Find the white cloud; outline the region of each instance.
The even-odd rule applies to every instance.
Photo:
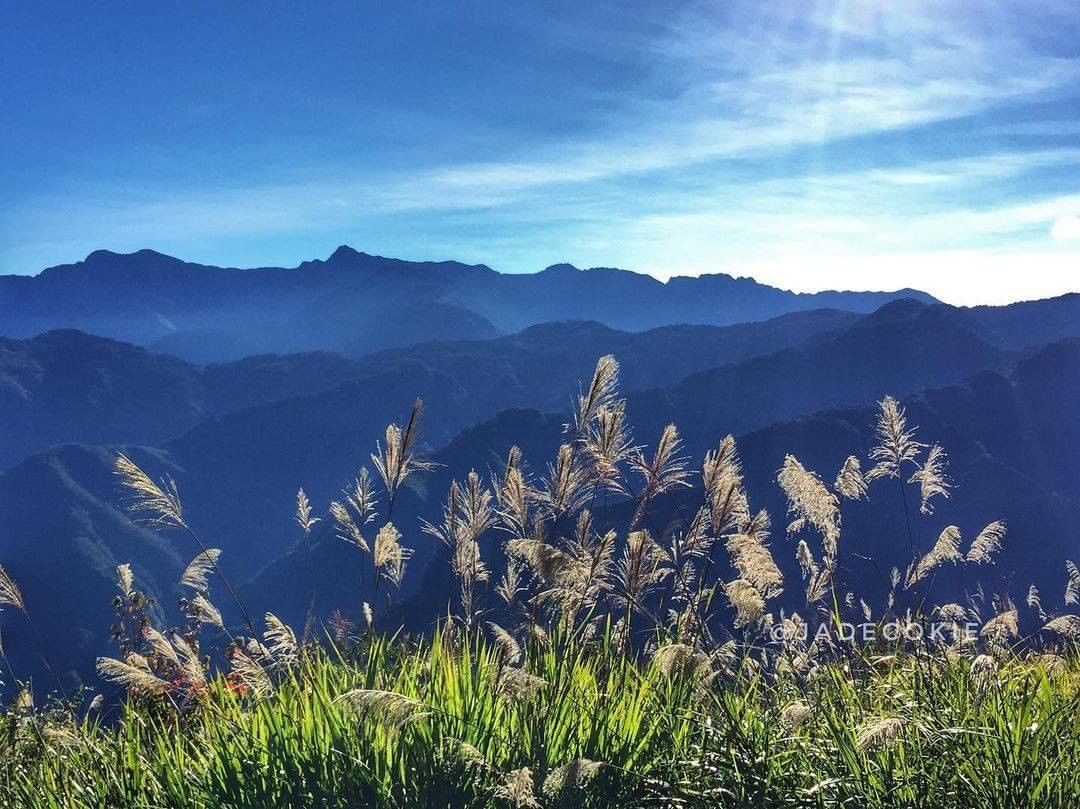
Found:
[[[1080,216],[1064,216],[1057,219],[1054,223],[1051,229],[1051,234],[1053,238],[1060,241],[1075,240],[1080,239]]]

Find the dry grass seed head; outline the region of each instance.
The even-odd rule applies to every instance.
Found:
[[[126,598],[130,596],[133,590],[134,580],[132,568],[130,564],[125,563],[117,566],[117,587],[121,594]]]
[[[165,695],[169,689],[169,683],[152,673],[146,661],[142,656],[133,654],[124,661],[102,657],[97,660],[97,673],[103,679],[114,683],[133,691],[154,695]]]
[[[263,616],[267,627],[263,637],[265,645],[274,661],[281,665],[291,665],[296,662],[299,654],[299,646],[295,633],[291,628],[272,613],[268,612]]]
[[[1017,636],[1019,632],[1018,623],[1018,615],[1016,609],[1011,609],[998,614],[985,623],[980,630],[979,635],[992,641],[1003,642],[1009,638]]]
[[[578,433],[582,433],[595,418],[599,410],[614,405],[618,387],[619,364],[613,355],[606,355],[599,358],[591,381],[587,390],[578,396],[574,428]]]
[[[910,567],[904,586],[908,588],[921,581],[932,571],[944,564],[950,562],[955,562],[963,558],[959,548],[961,538],[959,529],[955,526],[947,526],[941,533],[932,549]]]
[[[213,626],[224,631],[224,624],[222,616],[220,612],[203,594],[199,593],[194,596],[190,602],[197,621],[202,624]]]
[[[855,741],[858,749],[863,752],[870,752],[888,747],[896,743],[900,738],[905,729],[905,721],[898,717],[881,717],[865,723],[858,728]]]
[[[1062,615],[1050,621],[1044,626],[1044,630],[1051,632],[1064,639],[1075,641],[1080,641],[1080,616],[1072,615]]]
[[[930,448],[925,460],[912,475],[908,483],[919,483],[921,500],[920,512],[926,515],[932,515],[934,510],[932,499],[939,496],[945,499],[949,499],[951,484],[944,472],[947,461],[946,453],[939,445],[935,445]]]
[[[256,658],[256,654],[263,656],[264,648],[257,644],[258,652],[254,649],[246,650],[234,649],[231,654],[230,665],[232,674],[244,684],[255,699],[267,699],[273,695],[275,690],[269,675]]]
[[[517,809],[541,809],[541,804],[535,793],[535,786],[533,773],[528,767],[514,770],[504,775],[500,784],[494,789],[493,794],[497,799],[505,801]]]
[[[509,631],[495,623],[488,621],[487,625],[503,662],[512,666],[516,665],[524,658],[523,650],[520,644]]]
[[[788,533],[796,533],[807,525],[812,526],[822,534],[826,557],[835,558],[837,554],[840,529],[839,502],[816,474],[805,468],[793,455],[786,455],[783,467],[779,473],[777,479],[788,500],[788,511],[794,518],[788,528]]]
[[[775,597],[782,592],[783,577],[769,550],[760,540],[758,536],[738,533],[727,541],[727,548],[733,564],[738,571],[741,578],[750,581],[766,600]]]
[[[799,727],[811,715],[811,709],[807,704],[801,701],[796,701],[787,705],[780,713],[780,718],[783,725],[789,730],[793,730]]]
[[[1068,579],[1064,595],[1064,600],[1067,605],[1080,604],[1080,570],[1074,562],[1067,560],[1065,566]]]
[[[543,791],[546,795],[556,797],[585,787],[591,780],[597,776],[603,767],[602,763],[583,758],[578,758],[551,771],[545,780],[543,786]]]
[[[309,534],[313,526],[320,521],[320,518],[312,516],[312,510],[309,498],[302,487],[298,490],[297,497],[296,515],[295,518],[305,534]]]
[[[211,548],[198,554],[185,569],[180,580],[181,584],[201,593],[206,593],[208,589],[208,575],[214,568],[221,553],[221,549]]]
[[[982,564],[993,564],[994,556],[1001,551],[1006,530],[1006,523],[1000,520],[988,524],[977,536],[972,542],[966,557],[967,562]]]
[[[329,508],[336,527],[336,532],[339,538],[356,546],[366,553],[370,552],[370,547],[360,528],[347,507],[336,501],[332,501]]]
[[[129,512],[136,521],[167,528],[186,528],[180,500],[175,482],[168,476],[162,479],[161,485],[156,483],[136,464],[124,454],[120,452],[115,463],[115,472],[129,495],[127,506]]]
[[[748,581],[744,579],[737,579],[724,585],[724,592],[731,606],[736,610],[735,627],[740,628],[752,625],[760,618],[764,611],[765,605],[764,599],[757,589]]]
[[[431,713],[425,710],[425,706],[422,702],[396,692],[372,689],[354,689],[340,695],[335,701],[346,704],[356,712],[359,718],[375,721],[388,730],[396,730],[408,723],[427,716]]]
[[[887,396],[879,404],[879,415],[875,431],[879,443],[870,451],[870,458],[877,463],[865,476],[866,481],[872,481],[884,477],[898,477],[904,463],[915,463],[923,445],[914,440],[915,429],[907,429],[906,412],[893,397]]]
[[[0,606],[10,606],[22,612],[26,612],[25,604],[21,592],[13,579],[3,567],[0,567]]]
[[[855,500],[867,498],[867,486],[861,470],[861,466],[857,457],[849,455],[841,468],[834,483],[834,488],[843,498]]]
[[[535,697],[548,685],[547,681],[520,668],[504,666],[499,671],[496,687],[496,693],[511,703],[525,702]]]

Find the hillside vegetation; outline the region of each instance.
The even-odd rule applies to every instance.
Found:
[[[325,513],[316,513],[303,488],[296,494],[296,528],[308,542],[319,523],[332,525],[338,544],[358,560],[354,591],[360,622],[339,612],[317,622],[318,577],[310,577],[308,620],[293,629],[269,611],[257,620],[192,523],[173,479],[154,480],[125,454],[114,461],[131,516],[194,558],[181,575],[180,623],[168,627],[128,561],[116,569],[114,651],[96,663],[104,692],[68,693],[62,681],[19,683],[17,698],[0,716],[0,801],[18,807],[114,807],[593,806],[626,805],[868,807],[1072,807],[1080,790],[1080,615],[1080,570],[1060,559],[1062,597],[991,574],[1012,529],[997,519],[970,533],[952,525],[928,532],[953,503],[946,449],[921,443],[901,404],[889,396],[879,403],[875,447],[821,476],[789,454],[775,479],[788,509],[783,528],[750,502],[735,441],[728,435],[693,466],[674,424],[647,450],[632,438],[615,360],[606,356],[578,397],[561,445],[543,475],[531,475],[517,447],[489,477],[462,469],[450,483],[441,519],[405,525],[395,507],[407,484],[431,475],[437,465],[419,452],[420,402],[401,425],[390,424],[370,460]],[[861,545],[845,531],[844,513],[869,500],[902,504],[906,563],[890,568],[868,559],[880,579],[872,589],[848,570],[842,549],[857,556]],[[431,632],[401,632],[402,588],[415,544],[435,542],[453,590]],[[20,584],[0,567],[0,605],[24,621],[49,674],[51,637],[38,633]],[[798,593],[799,610],[781,608],[783,594]],[[797,560],[797,573],[786,573],[780,555]],[[962,597],[939,583],[958,577]],[[20,681],[5,655],[5,678]]]

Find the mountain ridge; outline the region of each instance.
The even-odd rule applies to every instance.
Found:
[[[360,353],[450,336],[482,338],[512,333],[541,322],[589,318],[621,330],[636,331],[678,323],[720,325],[763,320],[790,312],[818,308],[837,308],[866,314],[889,300],[913,296],[930,303],[935,299],[919,291],[797,293],[722,273],[662,280],[630,270],[603,268],[580,270],[568,264],[554,265],[535,273],[503,274],[485,265],[448,261],[412,261],[372,255],[341,245],[326,258],[303,261],[295,267],[228,268],[189,262],[148,249],[125,254],[97,249],[80,262],[54,265],[33,276],[0,275],[0,334],[21,339],[55,328],[68,327],[145,346],[167,339],[166,346],[192,361],[222,361],[253,353],[340,350]]]

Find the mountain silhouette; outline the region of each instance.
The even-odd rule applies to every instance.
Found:
[[[197,362],[224,361],[255,353],[280,353],[325,349],[361,353],[429,340],[483,338],[516,332],[537,323],[574,319],[595,320],[615,329],[638,331],[676,323],[722,325],[766,319],[796,311],[828,307],[866,313],[891,300],[907,297],[933,300],[913,289],[887,293],[826,292],[800,295],[727,274],[673,279],[665,283],[643,274],[604,268],[581,270],[561,264],[533,274],[501,274],[485,266],[446,262],[411,262],[369,255],[342,245],[326,260],[307,261],[294,268],[233,269],[193,264],[148,249],[125,255],[98,250],[81,262],[48,268],[36,276],[0,276],[0,334],[21,339],[54,329],[69,328],[168,351]]]

